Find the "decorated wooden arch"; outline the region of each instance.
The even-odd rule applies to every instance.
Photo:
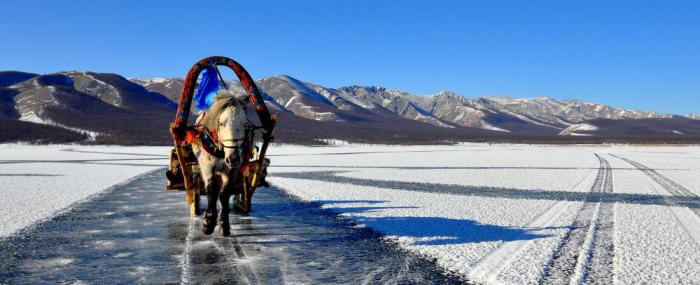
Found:
[[[186,134],[197,126],[188,126],[191,107],[199,76],[206,68],[224,66],[229,67],[237,76],[262,124],[262,144],[255,154],[257,155],[255,161],[250,161],[245,168],[241,168],[243,178],[235,188],[233,197],[236,207],[245,212],[249,212],[251,208],[251,199],[256,188],[260,185],[267,185],[264,181],[266,174],[266,165],[268,161],[265,157],[268,146],[272,139],[278,115],[271,115],[264,101],[261,93],[249,73],[237,62],[229,58],[221,56],[211,56],[198,61],[189,71],[185,80],[178,102],[178,107],[175,119],[170,126],[170,130],[174,143],[174,148],[171,154],[169,173],[173,176],[181,177],[181,183],[170,183],[166,188],[173,190],[185,190],[187,194],[187,200],[190,206],[190,213],[194,215],[199,214],[199,204],[200,194],[203,190],[203,184],[199,176],[199,168],[196,162],[191,160],[191,145],[185,140]]]
[[[197,80],[201,72],[208,67],[213,66],[227,66],[235,73],[251,101],[251,102],[265,129],[269,133],[271,133],[274,123],[260,91],[249,73],[236,61],[227,57],[219,56],[211,56],[203,59],[194,64],[189,71],[185,80],[179,100],[177,114],[175,120],[175,126],[179,128],[185,128],[188,122],[190,110],[195,90],[197,86]]]

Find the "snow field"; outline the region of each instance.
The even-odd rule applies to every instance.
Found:
[[[660,147],[650,150],[644,150],[624,148],[619,154],[656,170],[663,175],[693,191],[696,195],[700,195],[700,171],[700,154],[695,147]],[[688,175],[689,172],[694,172],[696,175]]]
[[[696,209],[673,204],[674,191],[624,159],[644,165],[696,194],[700,193],[700,146],[552,146],[463,144],[451,146],[389,146],[347,145],[331,147],[313,147],[274,145],[269,150],[271,161],[268,180],[278,188],[376,230],[405,249],[435,260],[439,266],[476,282],[491,284],[536,284],[552,273],[552,265],[564,242],[572,239],[573,225],[578,216],[587,217],[580,245],[570,253],[576,254],[567,266],[571,283],[589,283],[592,272],[608,272],[597,267],[593,251],[601,249],[599,239],[612,239],[612,246],[602,253],[612,255],[612,269],[608,278],[618,283],[700,283],[700,220]],[[168,147],[58,146],[0,145],[0,184],[4,195],[0,199],[0,237],[9,235],[50,217],[74,204],[135,176],[167,165]],[[612,193],[606,193],[602,197],[612,197],[611,227],[606,230],[601,217],[605,205],[587,196],[592,189],[601,189],[601,163],[595,153],[610,164]],[[697,196],[682,194],[691,207],[700,203]]]
[[[574,218],[582,209],[584,195],[574,196],[567,193],[589,193],[596,181],[599,168],[596,152],[609,162],[612,175],[612,191],[609,195],[620,200],[611,207],[611,226],[612,252],[600,253],[613,255],[609,279],[622,283],[700,283],[700,238],[696,233],[700,227],[700,218],[687,208],[663,204],[646,204],[634,200],[646,198],[643,194],[661,197],[673,195],[636,167],[609,154],[619,155],[646,165],[696,193],[700,190],[697,174],[700,166],[693,158],[700,158],[700,147],[616,146],[549,146],[464,144],[456,146],[350,146],[323,148],[271,147],[272,164],[269,179],[274,185],[304,200],[313,201],[334,212],[377,230],[406,249],[436,260],[439,266],[462,275],[473,281],[492,284],[533,284],[541,282],[562,242],[567,238]],[[580,248],[574,251],[579,256],[572,260],[571,283],[586,283],[591,272],[607,272],[593,266],[591,254],[596,248],[596,238],[605,238],[607,234],[597,235],[603,225],[599,224],[601,204],[594,201],[589,216],[594,218],[587,225]]]
[[[163,167],[167,162],[167,149],[163,147],[128,147],[106,146],[93,147],[79,146],[65,146],[0,145],[0,181],[2,196],[0,200],[0,237],[8,236],[39,221],[45,220],[51,217],[57,212],[66,209],[76,202],[86,199],[112,186],[144,172]]]
[[[651,205],[619,204],[615,205],[617,250],[615,262],[618,267],[626,269],[617,271],[617,280],[626,283],[662,283],[671,284],[686,283],[691,280],[700,281],[700,237],[697,233],[700,228],[700,218],[694,215],[688,208]],[[671,196],[671,194],[641,171],[635,170],[628,162],[612,158],[610,163],[615,167],[624,169],[615,172],[615,192],[626,193],[639,193]],[[655,167],[647,162],[658,161],[653,165],[662,165],[673,168],[684,169],[689,166],[674,157],[666,157],[666,162],[659,161],[658,152],[664,150],[646,151],[630,151],[626,148],[620,151],[620,156],[633,159],[650,167]],[[677,177],[692,178],[692,172],[697,172],[700,168],[696,168],[691,171],[674,171]]]

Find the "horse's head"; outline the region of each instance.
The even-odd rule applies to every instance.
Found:
[[[224,150],[224,161],[231,171],[237,170],[242,166],[244,154],[243,145],[246,140],[246,128],[247,122],[246,111],[247,97],[241,94],[228,94],[224,93],[219,95],[214,105],[220,109],[216,124],[217,136],[219,141]]]

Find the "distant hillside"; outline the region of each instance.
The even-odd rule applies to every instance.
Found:
[[[152,144],[164,144],[169,137],[167,126],[176,109],[176,105],[172,101],[160,94],[153,92],[118,75],[86,72],[66,72],[53,74],[35,76],[0,90],[1,97],[4,103],[0,113],[5,119],[33,123],[24,125],[29,136],[41,141],[48,140],[39,131],[37,125],[54,127],[79,134],[87,141],[95,143]],[[13,137],[1,136],[1,141],[14,141]]]
[[[377,87],[355,86],[328,88],[283,75],[257,80],[268,106],[281,117],[277,135],[277,142],[309,143],[332,138],[356,142],[379,143],[440,143],[460,141],[496,141],[554,143],[627,141],[632,142],[700,142],[700,121],[696,115],[679,116],[646,111],[629,110],[575,100],[560,100],[544,97],[525,99],[502,97],[466,98],[447,90],[431,96],[419,96],[404,92]],[[13,71],[0,72],[0,142],[17,141],[52,142],[80,141],[87,143],[146,144],[171,144],[168,127],[175,114],[176,105],[183,83],[182,78],[125,78],[116,74],[85,72],[65,72],[43,75]],[[237,81],[229,81],[230,88],[240,89]]]

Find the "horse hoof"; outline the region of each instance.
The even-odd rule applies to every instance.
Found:
[[[220,227],[219,232],[221,236],[230,236],[230,228],[224,227]]]
[[[202,228],[202,232],[206,235],[211,235],[213,233],[214,229],[214,227],[208,226],[204,224],[203,224]]]
[[[225,222],[219,221],[219,232],[221,236],[230,236],[230,224],[227,222]]]
[[[205,215],[202,220],[202,231],[205,235],[209,235],[213,233],[215,229],[215,219],[212,219],[210,215],[205,214]]]

